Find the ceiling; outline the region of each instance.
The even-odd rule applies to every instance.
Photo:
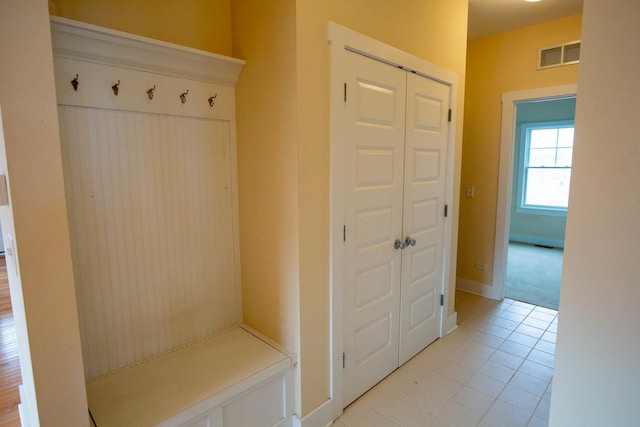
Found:
[[[537,2],[527,2],[523,0],[469,0],[469,26],[468,39],[475,39],[512,30],[547,21],[582,13],[583,0],[541,0]]]

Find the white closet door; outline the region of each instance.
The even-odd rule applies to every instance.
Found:
[[[344,333],[345,368],[344,373],[344,405],[350,403],[398,367],[398,341],[400,301],[401,250],[394,249],[394,241],[401,237],[404,152],[406,72],[348,51],[347,56],[347,96],[343,127],[345,138],[345,206],[346,238],[345,242]]]
[[[407,95],[403,223],[403,233],[412,243],[403,250],[402,257],[400,353],[400,366],[440,336],[441,316],[440,296],[442,291],[444,239],[444,209],[446,189],[446,167],[448,134],[449,86],[411,73],[407,73]]]

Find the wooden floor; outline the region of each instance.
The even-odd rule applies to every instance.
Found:
[[[0,256],[0,426],[21,426],[18,411],[18,405],[20,401],[18,387],[21,382],[21,374],[20,370],[15,327],[10,298],[5,259],[4,256]]]

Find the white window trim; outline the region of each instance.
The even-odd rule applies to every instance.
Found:
[[[530,122],[520,124],[521,128],[520,147],[518,159],[518,171],[516,197],[516,212],[522,214],[554,216],[566,217],[567,208],[559,207],[536,206],[524,204],[525,188],[526,183],[525,178],[526,165],[529,143],[529,129],[550,128],[574,127],[574,120],[560,120],[558,121]]]

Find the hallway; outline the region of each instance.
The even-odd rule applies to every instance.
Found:
[[[548,425],[557,325],[557,311],[506,299],[500,302],[457,291],[456,306],[459,327],[450,334],[432,344],[348,407],[334,425],[356,427],[383,426],[387,427],[466,426],[540,427]]]

